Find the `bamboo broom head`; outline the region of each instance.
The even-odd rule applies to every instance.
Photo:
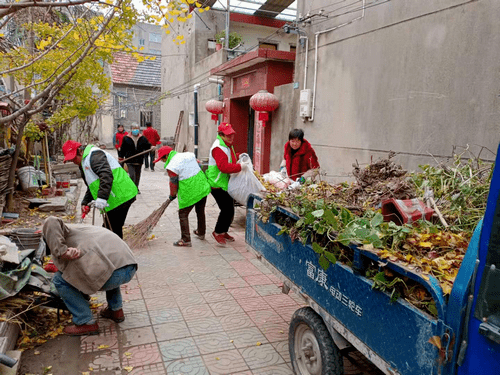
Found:
[[[154,211],[145,219],[129,228],[124,235],[124,240],[126,241],[130,248],[142,248],[146,246],[149,237],[152,231],[158,223],[161,217],[164,213],[171,201],[168,198],[161,206]]]

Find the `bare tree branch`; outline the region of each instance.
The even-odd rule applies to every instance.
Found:
[[[82,0],[59,2],[41,2],[25,0],[25,1],[16,2],[12,3],[0,3],[0,18],[5,16],[16,12],[22,9],[33,7],[67,7],[71,6],[80,5],[93,2],[97,2],[97,0]]]
[[[77,67],[83,60],[87,56],[96,49],[95,42],[106,30],[108,25],[113,19],[115,12],[115,8],[110,13],[100,29],[89,41],[88,45],[79,57],[54,78],[48,85],[25,105],[10,115],[4,117],[0,117],[0,124],[6,123],[13,120],[19,116],[29,113],[32,114],[42,111],[39,108],[33,109],[36,102],[41,99],[46,97],[54,87],[56,87],[63,78],[67,74]],[[58,92],[63,88],[60,86]]]
[[[74,23],[71,28],[54,43],[41,54],[39,55],[28,63],[24,65],[1,72],[0,73],[1,75],[5,74],[9,74],[14,72],[20,70],[24,69],[32,65],[58,46],[58,45],[69,33],[75,29],[76,25]],[[87,9],[84,14],[85,15],[88,11]]]

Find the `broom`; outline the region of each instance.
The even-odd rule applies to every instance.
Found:
[[[130,227],[124,235],[124,239],[128,244],[132,248],[141,248],[145,247],[151,232],[157,224],[159,220],[171,202],[168,198],[161,206],[152,213],[146,218],[137,224]]]

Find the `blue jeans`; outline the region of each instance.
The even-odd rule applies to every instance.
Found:
[[[52,281],[62,299],[73,316],[73,321],[76,325],[93,324],[95,320],[94,319],[88,302],[80,291],[64,280],[59,270],[53,277]],[[120,286],[130,281],[135,274],[137,268],[136,265],[129,265],[115,270],[105,284],[101,287],[100,291],[106,291],[106,299],[108,304],[108,308],[114,311],[122,309],[122,299]]]

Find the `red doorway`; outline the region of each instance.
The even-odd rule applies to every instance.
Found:
[[[270,156],[272,113],[269,118],[264,127],[262,122],[257,119],[254,112],[249,105],[250,97],[261,89],[273,93],[274,87],[293,82],[293,67],[296,53],[263,49],[258,49],[227,62],[211,70],[211,74],[224,77],[224,106],[223,121],[232,124],[236,132],[234,145],[236,153],[247,152],[251,157],[255,168],[261,175],[270,171]]]

